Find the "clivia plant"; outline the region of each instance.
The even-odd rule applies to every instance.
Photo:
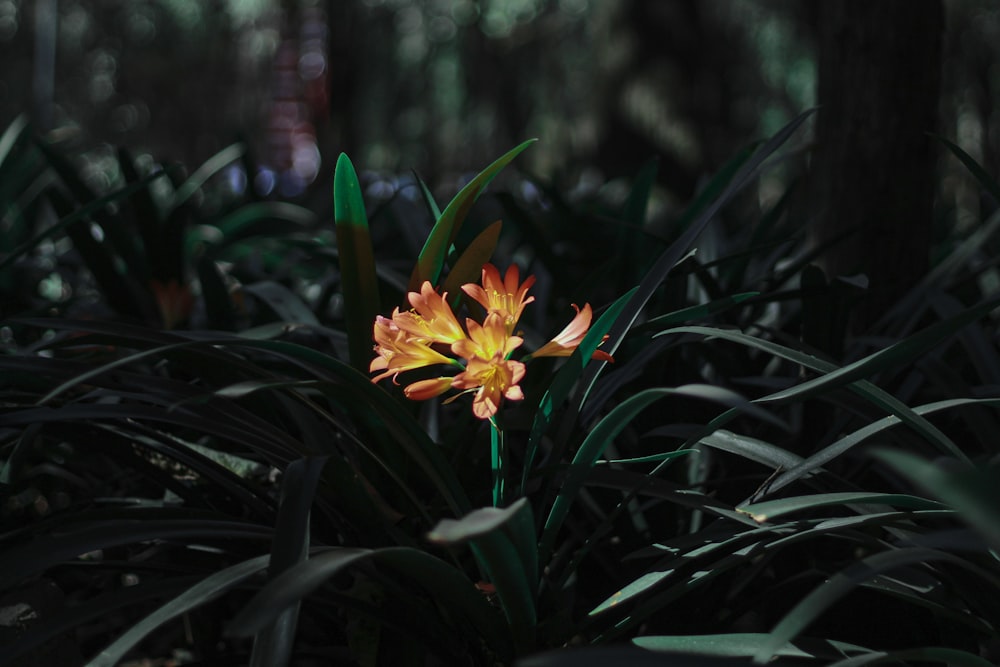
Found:
[[[776,658],[843,666],[914,660],[984,665],[967,642],[899,648],[846,640],[820,621],[834,604],[858,588],[918,608],[980,642],[998,639],[996,588],[1000,524],[989,504],[991,475],[927,417],[957,408],[996,408],[1000,400],[969,389],[968,396],[910,406],[869,379],[912,361],[981,319],[1000,302],[995,296],[967,309],[945,302],[940,320],[848,365],[822,358],[767,330],[778,298],[750,290],[713,296],[709,302],[671,301],[677,282],[712,284],[711,272],[690,253],[695,239],[805,120],[808,113],[724,168],[684,216],[685,225],[626,291],[608,304],[584,304],[562,331],[532,351],[521,332],[537,283],[512,261],[502,273],[495,265],[501,225],[488,225],[468,243],[458,241],[461,225],[492,178],[531,143],[517,146],[474,177],[442,210],[423,188],[434,222],[397,307],[382,308],[388,282],[377,266],[360,185],[349,158],[339,157],[334,182],[337,283],[344,305],[335,338],[347,352],[336,356],[298,343],[287,334],[314,325],[288,322],[240,333],[167,331],[109,322],[21,318],[17,325],[52,332],[31,344],[8,343],[0,359],[0,483],[8,493],[11,528],[0,537],[0,607],[8,611],[25,591],[73,590],[72,599],[20,618],[13,641],[0,646],[0,663],[31,656],[76,631],[87,667],[111,667],[134,655],[163,655],[203,632],[193,659],[267,667],[303,664],[483,665],[714,664],[711,657],[738,656],[762,665]],[[805,400],[847,406],[831,440],[806,453],[783,445]],[[872,477],[847,482],[838,463],[875,438],[921,452],[881,451]],[[469,452],[489,430],[492,494],[480,476],[465,474]],[[626,206],[627,229],[640,229],[652,178],[639,179]],[[666,357],[686,373],[680,384],[654,372]],[[928,464],[929,455],[949,458],[949,467]],[[707,320],[731,314],[738,327]],[[720,461],[738,474],[718,477]],[[743,257],[718,268],[747,267]],[[919,372],[947,372],[941,362]],[[40,497],[58,510],[41,513]],[[903,385],[920,384],[915,370]]]

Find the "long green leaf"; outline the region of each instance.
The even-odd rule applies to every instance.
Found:
[[[137,510],[130,510],[115,521],[97,522],[39,537],[26,544],[5,549],[0,555],[0,589],[5,589],[62,562],[71,560],[83,554],[122,545],[152,540],[184,539],[189,540],[230,540],[269,541],[273,533],[269,528],[244,522],[188,518],[178,519],[152,519],[157,516],[171,514],[165,511],[141,512]]]
[[[900,473],[955,509],[959,517],[982,534],[996,550],[1000,551],[1000,473],[996,467],[988,468],[969,466],[951,470],[926,461],[908,452],[881,449],[873,452],[873,456],[883,461]]]
[[[584,648],[564,648],[530,656],[516,662],[514,667],[603,667],[616,666],[639,667],[749,667],[751,663],[724,658],[683,654],[667,654],[654,652],[637,647],[623,646],[592,646]]]
[[[859,585],[883,573],[903,566],[942,561],[953,563],[976,572],[977,568],[962,558],[937,550],[919,547],[902,547],[868,556],[830,577],[786,613],[771,632],[767,641],[757,648],[754,657],[755,664],[764,664],[771,660],[779,651],[838,600],[852,591]]]
[[[774,393],[759,400],[761,402],[783,402],[791,399],[802,400],[848,384],[891,367],[898,366],[911,361],[968,325],[984,316],[1000,304],[1000,296],[995,296],[954,316],[936,323],[886,348],[848,365],[785,390]]]
[[[4,164],[24,131],[29,126],[26,114],[20,114],[8,125],[0,139],[0,165]]]
[[[628,426],[630,421],[652,403],[663,398],[675,396],[704,399],[742,408],[749,408],[749,403],[739,395],[721,388],[702,385],[691,385],[674,388],[660,388],[644,390],[624,401],[600,421],[587,436],[574,457],[567,475],[560,488],[544,526],[540,542],[540,562],[545,563],[551,555],[556,536],[591,469],[606,448],[620,432]]]
[[[304,561],[308,553],[310,537],[309,524],[310,510],[319,476],[328,457],[317,457],[293,461],[285,471],[281,489],[281,497],[268,571],[269,580],[273,580],[283,572]],[[285,609],[269,624],[255,635],[250,667],[283,667],[289,663],[294,643],[300,604],[296,602]]]
[[[914,510],[946,509],[946,505],[911,495],[879,493],[853,492],[834,492],[791,497],[749,504],[736,508],[751,516],[756,522],[763,523],[786,514],[819,507],[853,504],[886,505]]]
[[[380,307],[374,256],[365,208],[357,175],[349,158],[343,152],[338,159],[334,177],[334,199],[336,230],[340,264],[341,281],[350,360],[352,365],[360,371],[366,372],[372,357],[371,349],[374,323]]]
[[[502,221],[496,221],[484,229],[468,246],[455,262],[443,284],[442,291],[451,295],[451,306],[456,306],[463,293],[460,288],[463,284],[478,282],[484,265],[489,262],[496,248],[502,228]]]
[[[522,536],[525,530],[532,536],[534,522],[527,499],[522,497],[508,508],[500,509],[492,507],[477,509],[459,520],[443,519],[428,535],[428,539],[437,544],[448,545],[469,543],[479,563],[495,588],[511,627],[517,651],[523,654],[533,647],[537,619],[534,600],[535,580],[531,577],[538,574],[534,539]],[[504,530],[510,526],[513,530]]]
[[[878,433],[901,423],[901,419],[893,414],[865,426],[841,438],[794,465],[784,467],[788,469],[767,485],[766,493],[776,492],[794,481],[811,473],[835,458],[843,454],[858,444]],[[940,411],[959,407],[979,405],[995,407],[1000,407],[1000,399],[951,399],[918,406],[912,412],[920,417]]]
[[[258,631],[276,617],[281,609],[304,599],[338,573],[369,561],[404,576],[443,604],[449,606],[464,617],[492,648],[507,659],[513,654],[509,636],[498,622],[498,616],[463,573],[432,555],[408,547],[390,547],[376,550],[349,548],[332,548],[322,552],[286,571],[263,588],[229,623],[226,632],[231,636],[248,636]]]
[[[634,288],[614,302],[593,324],[582,342],[558,371],[541,399],[535,414],[528,440],[522,474],[520,494],[524,495],[527,485],[527,481],[542,438],[553,418],[555,409],[564,402],[591,359],[604,337],[634,293]]]
[[[267,567],[269,556],[264,555],[240,563],[222,570],[208,577],[147,616],[133,626],[129,630],[87,663],[84,667],[114,667],[134,646],[164,623],[206,603],[243,583]]]
[[[632,640],[633,644],[650,650],[688,653],[698,655],[722,657],[751,657],[768,639],[769,635],[762,633],[736,633],[728,634],[662,636],[648,636],[638,637]],[[779,649],[776,654],[781,657],[820,658],[830,659],[835,656],[844,656],[847,652],[856,653],[861,650],[866,655],[870,652],[866,649],[830,640],[799,641],[799,645],[789,644]]]
[[[943,451],[968,461],[968,458],[947,435],[913,410],[887,392],[866,380],[857,379],[848,384],[849,389],[877,406],[894,415]],[[734,330],[695,326],[683,326],[667,330],[657,335],[665,335],[681,333],[690,333],[713,338],[720,338],[758,349],[801,365],[812,370],[824,373],[830,373],[836,371],[838,367],[817,357],[753,336]]]
[[[1000,184],[971,156],[956,144],[941,136],[932,133],[931,136],[945,145],[966,167],[971,172],[982,187],[993,196],[996,201],[1000,201]]]
[[[101,210],[110,203],[126,198],[147,187],[153,181],[165,175],[166,171],[158,171],[137,182],[102,197],[87,202],[69,214],[62,218],[55,224],[46,228],[27,241],[23,243],[0,261],[0,272],[5,269],[31,250],[45,239],[55,235],[75,223],[85,219],[96,212]]]
[[[869,654],[845,659],[829,664],[828,667],[862,667],[878,664],[912,664],[941,663],[949,667],[995,667],[995,664],[981,657],[959,649],[944,647],[923,647],[919,648],[885,652],[876,652]]]
[[[648,301],[669,273],[687,252],[696,239],[721,209],[740,191],[748,185],[760,166],[804,123],[814,110],[809,110],[801,114],[740,163],[731,177],[729,172],[719,174],[720,183],[726,183],[720,194],[694,218],[679,238],[661,255],[634,292],[628,304],[609,332],[609,339],[605,349],[612,354],[616,350]],[[595,367],[589,370],[579,392],[588,391],[601,369]]]
[[[456,194],[443,211],[432,229],[420,253],[409,284],[409,291],[418,291],[421,284],[426,280],[436,285],[439,280],[445,259],[452,243],[476,199],[498,173],[519,154],[537,140],[531,139],[510,150],[483,170]]]
[[[241,144],[233,144],[224,148],[212,156],[196,169],[186,181],[178,187],[174,195],[171,208],[175,210],[182,205],[214,175],[231,163],[240,159],[245,153],[245,146]]]

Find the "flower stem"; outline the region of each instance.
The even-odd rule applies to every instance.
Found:
[[[490,418],[491,430],[491,458],[493,501],[494,507],[503,507],[506,503],[506,483],[508,462],[504,448],[503,432],[495,418]]]

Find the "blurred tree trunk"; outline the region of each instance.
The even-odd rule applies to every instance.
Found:
[[[355,0],[328,0],[325,8],[328,25],[327,48],[327,82],[329,93],[329,138],[337,152],[343,152],[355,156],[359,155],[361,147],[359,140],[357,117],[361,107],[358,101],[360,90],[359,68],[366,64],[358,56],[362,53],[363,37],[359,29],[359,3]]]
[[[819,67],[819,112],[816,128],[818,146],[813,169],[815,211],[820,212],[813,238],[819,244],[854,230],[846,239],[829,248],[822,257],[822,267],[829,277],[866,273],[870,289],[855,314],[854,331],[865,330],[927,272],[934,188],[935,153],[932,139],[925,133],[936,130],[944,14],[942,0],[846,0],[816,4],[820,40]]]

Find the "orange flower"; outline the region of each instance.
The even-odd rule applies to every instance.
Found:
[[[428,280],[423,283],[419,291],[407,294],[411,310],[402,313],[397,307],[390,318],[378,316],[374,324],[375,358],[370,365],[370,372],[381,372],[373,378],[374,383],[392,375],[394,382],[398,373],[432,365],[450,364],[463,369],[453,377],[441,377],[419,380],[404,387],[405,396],[414,400],[424,400],[438,396],[453,388],[474,393],[473,412],[479,419],[491,419],[498,411],[502,400],[520,400],[525,397],[519,384],[527,372],[524,363],[509,359],[514,351],[523,344],[523,338],[513,334],[526,305],[535,299],[526,294],[536,279],[531,275],[521,284],[517,266],[510,266],[502,279],[496,266],[487,263],[482,270],[482,285],[468,284],[462,286],[463,291],[487,310],[483,324],[468,318],[463,329],[447,301],[447,294],[438,294]],[[531,356],[569,356],[584,338],[590,326],[593,315],[590,305],[586,303],[582,310],[573,304],[577,314],[564,330]],[[607,352],[595,351],[591,358],[614,361]],[[464,363],[443,353],[446,345],[453,356],[463,359]]]
[[[482,325],[471,319],[466,319],[466,324],[469,334],[468,338],[456,342],[450,347],[453,353],[468,360],[475,358],[486,360],[491,359],[498,354],[505,359],[518,347],[524,342],[522,337],[508,335],[503,316],[496,312],[491,312],[486,317]]]
[[[445,356],[432,348],[429,342],[413,337],[397,326],[396,322],[378,315],[374,327],[374,338],[377,344],[374,349],[377,355],[370,365],[370,372],[385,371],[373,378],[371,382],[377,382],[389,376],[395,377],[400,372],[437,364],[455,364],[455,360]]]
[[[477,390],[473,403],[473,412],[479,419],[488,419],[497,413],[502,397],[511,400],[521,400],[524,396],[518,384],[525,374],[525,364],[506,358],[524,341],[520,336],[508,336],[504,316],[495,311],[488,314],[482,325],[470,319],[466,322],[470,338],[452,344],[452,351],[467,360],[466,370],[455,376],[451,386],[468,391]]]
[[[467,337],[462,329],[446,299],[447,293],[438,295],[429,281],[424,281],[419,292],[408,292],[408,299],[412,307],[412,311],[400,312],[396,308],[391,319],[400,329],[406,331],[410,336],[434,343],[452,344]]]
[[[535,276],[529,276],[523,283],[519,284],[519,268],[515,265],[509,266],[502,281],[498,269],[493,265],[488,263],[482,269],[482,286],[470,283],[462,286],[464,292],[483,306],[488,313],[498,313],[502,318],[508,334],[512,334],[525,306],[534,301],[534,297],[527,297],[527,291],[535,282]]]
[[[592,310],[588,302],[581,310],[576,304],[572,304],[577,314],[569,324],[553,339],[531,355],[533,357],[562,357],[569,356],[579,346],[589,329],[592,318]],[[611,355],[597,349],[590,358],[613,362]]]
[[[475,416],[481,419],[489,419],[498,411],[501,399],[520,400],[525,397],[518,384],[525,374],[525,365],[519,361],[504,360],[498,355],[488,361],[475,357],[469,360],[467,370],[455,376],[451,386],[459,389],[472,390],[478,388],[472,405]]]

